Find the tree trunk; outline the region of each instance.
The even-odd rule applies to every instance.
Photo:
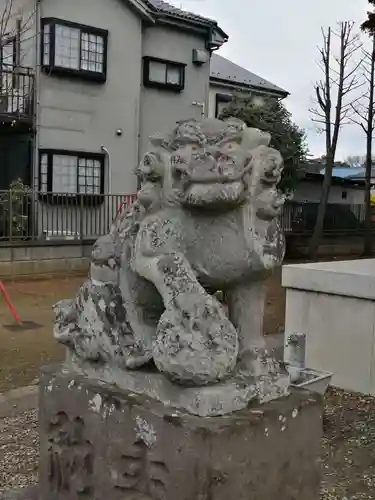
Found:
[[[370,76],[369,103],[367,127],[366,156],[365,192],[365,234],[363,255],[368,257],[373,255],[372,234],[372,218],[371,195],[372,162],[372,138],[374,126],[374,100],[375,66],[375,33],[372,36],[372,46],[371,63]]]
[[[371,185],[372,163],[372,146],[371,144],[372,140],[371,136],[367,138],[366,168],[365,179],[365,233],[363,255],[368,257],[372,256],[373,252],[372,245],[372,221],[371,198]]]
[[[334,162],[331,154],[327,156],[326,161],[325,173],[322,187],[322,191],[321,198],[318,208],[317,217],[314,228],[312,236],[310,240],[308,252],[309,252],[309,258],[312,260],[316,260],[318,252],[319,245],[323,232],[324,226],[324,222],[332,178],[332,171]]]

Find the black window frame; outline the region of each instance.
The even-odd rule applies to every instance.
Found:
[[[41,66],[43,71],[48,74],[53,74],[58,76],[75,77],[94,82],[103,83],[107,80],[108,49],[108,30],[78,23],[58,18],[42,18],[41,41]],[[55,33],[57,25],[78,29],[82,32],[103,37],[103,71],[99,72],[82,69],[67,68],[55,64]],[[49,64],[44,64],[44,51],[45,29],[45,25],[49,25]],[[82,62],[82,49],[80,45],[79,58],[80,56],[80,66]]]
[[[105,173],[106,155],[103,153],[61,149],[41,148],[38,155],[38,190],[40,194],[40,199],[46,202],[52,203],[77,204],[77,200],[81,200],[86,205],[94,206],[100,204],[104,201],[105,181]],[[53,155],[60,155],[74,157],[77,159],[77,193],[53,193]],[[78,159],[90,159],[99,160],[101,169],[100,176],[100,188],[99,193],[81,193],[78,191],[79,187],[79,170]],[[42,192],[42,159],[43,155],[47,155],[47,192]]]
[[[155,88],[164,90],[168,90],[176,92],[181,92],[185,87],[185,69],[187,65],[184,63],[169,60],[147,56],[143,56],[143,83],[145,87]],[[165,64],[166,68],[166,79],[167,75],[168,67],[178,68],[180,72],[180,81],[178,84],[166,83],[168,82],[163,83],[150,80],[150,63],[154,62],[164,64]]]
[[[215,98],[215,118],[219,118],[219,107],[220,103],[228,103],[232,101],[234,96],[227,94],[216,93]]]

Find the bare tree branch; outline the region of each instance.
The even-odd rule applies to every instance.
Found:
[[[32,87],[28,88],[30,80],[21,74],[25,75],[25,71],[22,67],[22,62],[26,55],[24,48],[29,40],[36,37],[37,35],[32,28],[36,14],[35,9],[30,11],[25,10],[24,2],[17,0],[5,0],[0,15],[0,92],[2,95],[11,96],[10,99],[16,99],[22,104],[23,94],[31,92]]]

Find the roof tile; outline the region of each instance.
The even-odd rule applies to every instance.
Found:
[[[255,74],[229,60],[213,52],[211,59],[210,72],[211,77],[234,82],[240,84],[249,85],[271,91],[287,94],[288,92],[280,87],[279,87]]]
[[[178,18],[194,21],[213,24],[217,24],[215,20],[198,15],[178,8],[168,3],[163,0],[147,0],[149,4],[153,7],[158,11],[171,15]]]

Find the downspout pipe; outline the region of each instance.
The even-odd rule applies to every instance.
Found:
[[[111,161],[111,156],[109,150],[103,145],[101,145],[101,151],[102,151],[106,154],[107,162],[107,172],[108,194],[111,194],[112,192],[112,177],[111,166],[112,168]]]
[[[39,188],[39,180],[38,176],[39,172],[38,166],[39,160],[40,132],[40,79],[41,66],[42,62],[41,57],[41,19],[42,15],[41,8],[41,0],[35,0],[35,27],[36,31],[35,42],[35,70],[33,95],[34,99],[34,125],[35,129],[34,140],[34,145],[32,173],[32,188],[38,190]]]

